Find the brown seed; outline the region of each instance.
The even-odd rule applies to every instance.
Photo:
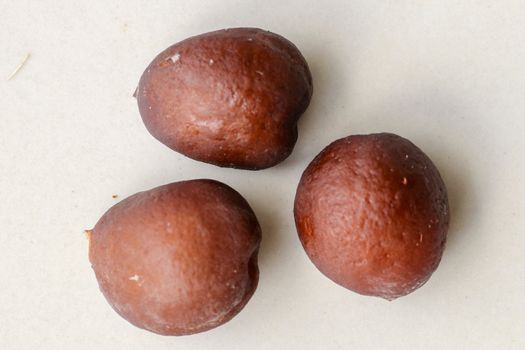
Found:
[[[399,136],[385,133],[368,135],[352,136],[338,140],[327,147],[312,161],[303,174],[297,190],[294,212],[297,229],[302,243],[309,257],[321,272],[337,283],[356,292],[366,295],[378,296],[390,300],[408,294],[426,282],[438,265],[444,248],[449,221],[448,201],[445,186],[438,171],[429,158],[411,142]]]
[[[112,307],[123,317],[136,326],[164,335],[182,335],[200,332],[219,326],[234,317],[246,304],[254,292],[258,281],[257,254],[261,237],[260,227],[252,210],[242,196],[227,185],[211,180],[194,180],[169,184],[136,194],[115,205],[104,214],[90,234],[89,257],[101,290]]]
[[[308,106],[312,93],[312,79],[307,63],[299,51],[291,42],[276,34],[254,28],[238,28],[212,32],[192,37],[173,45],[158,55],[144,72],[140,80],[137,96],[138,106],[144,123],[151,134],[169,147],[191,158],[220,166],[248,169],[260,169],[270,167],[284,160],[292,151],[297,139],[297,121]]]

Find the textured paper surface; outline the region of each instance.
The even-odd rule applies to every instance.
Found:
[[[24,1],[0,2],[0,263],[0,349],[255,349],[525,349],[525,264],[524,205],[525,191],[525,1],[233,1]],[[232,185],[248,199],[261,221],[264,237],[260,255],[261,278],[257,292],[243,311],[228,324],[207,333],[184,338],[161,337],[133,327],[119,317],[103,299],[87,259],[87,242],[83,235],[111,205],[133,193],[173,181],[207,177]],[[349,134],[390,131],[411,139],[435,161],[447,184],[451,200],[452,220],[447,248],[440,266],[428,284],[411,295],[393,302],[356,295],[332,283],[315,269],[301,247],[293,225],[292,208],[296,185],[305,166],[327,143]],[[277,167],[257,172],[222,169],[187,159],[154,140],[145,130],[132,95],[142,71],[154,56],[172,43],[206,31],[235,26],[257,26],[284,35],[300,48],[310,64],[314,80],[314,98],[299,126],[299,140],[291,157]],[[6,80],[29,52],[32,56],[10,81]]]

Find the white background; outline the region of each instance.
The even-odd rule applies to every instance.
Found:
[[[505,349],[525,349],[525,221],[525,2],[521,0],[362,1],[233,1],[57,1],[0,1],[0,349]],[[87,242],[83,235],[112,204],[133,193],[174,181],[202,177],[218,179],[234,187],[247,198],[261,221],[264,237],[260,254],[260,282],[257,291],[244,310],[228,324],[206,333],[187,337],[162,337],[133,327],[113,312],[99,291],[87,257]],[[393,302],[357,295],[332,283],[313,267],[298,241],[292,215],[294,191],[305,166],[328,143],[347,134],[390,131],[411,139],[435,161],[449,189],[452,218],[447,247],[441,265],[428,283],[413,294]],[[299,140],[291,157],[277,167],[257,172],[223,169],[185,158],[157,142],[145,130],[132,95],[142,71],[156,54],[171,44],[190,36],[220,28],[252,25],[279,33],[297,44],[309,63],[314,77],[314,99],[299,124]],[[10,82],[5,79],[29,51],[32,57]]]

